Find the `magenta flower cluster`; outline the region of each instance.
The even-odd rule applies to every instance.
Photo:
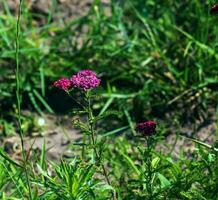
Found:
[[[70,89],[72,86],[72,84],[70,80],[66,78],[62,78],[58,80],[53,83],[53,86],[64,90],[66,91]]]
[[[85,90],[85,91],[91,89],[95,88],[99,86],[101,81],[97,76],[96,73],[91,70],[82,70],[77,73],[78,74],[73,75],[70,79],[66,78],[62,78],[54,82],[53,86],[64,90],[67,91],[72,88],[79,88]]]
[[[73,75],[71,79],[70,79],[72,83],[73,87],[75,87],[86,90],[92,89],[98,87],[100,83],[100,79],[98,79],[96,73],[90,70],[81,70],[83,71],[79,71],[76,75]]]
[[[151,136],[155,134],[156,133],[156,129],[155,131],[157,123],[154,121],[145,121],[147,122],[138,123],[136,127],[136,130],[141,133],[145,135],[143,136]]]

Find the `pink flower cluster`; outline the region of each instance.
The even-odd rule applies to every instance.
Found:
[[[155,131],[157,123],[153,121],[145,121],[147,122],[138,123],[136,127],[136,130],[141,133],[142,133],[146,136],[151,136],[155,134],[157,132]]]
[[[54,82],[53,86],[64,90],[67,91],[72,88],[79,88],[85,90],[85,91],[91,89],[98,87],[100,85],[100,81],[102,81],[97,77],[96,73],[90,70],[82,70],[77,73],[78,74],[73,75],[70,79],[66,78],[62,78]]]
[[[92,89],[98,87],[100,83],[100,79],[98,79],[96,73],[90,70],[81,70],[83,71],[79,71],[76,75],[73,75],[71,79],[70,79],[72,83],[73,86],[81,89],[87,90]]]
[[[58,80],[53,83],[53,86],[67,91],[68,90],[72,87],[72,85],[70,80],[66,78],[62,78]]]

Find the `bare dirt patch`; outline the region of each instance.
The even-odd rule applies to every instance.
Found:
[[[45,145],[47,154],[47,158],[53,160],[58,160],[62,156],[70,154],[68,146],[74,142],[80,139],[81,136],[78,131],[72,128],[71,121],[67,116],[61,116],[57,117],[47,114],[42,117],[38,117],[38,121],[42,127],[35,132],[33,132],[28,136],[24,137],[24,143],[26,151],[37,151],[41,152],[42,148],[44,143]],[[3,139],[2,145],[7,153],[15,159],[19,160],[21,156],[21,143],[18,134],[16,136],[8,137]]]

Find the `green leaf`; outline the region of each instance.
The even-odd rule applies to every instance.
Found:
[[[114,97],[110,97],[112,98],[109,98],[102,109],[99,114],[99,116],[103,114],[108,108],[110,106],[114,99]]]
[[[134,135],[138,134],[136,133],[134,125],[130,115],[127,109],[124,108],[124,112],[125,114],[130,127],[133,134]]]
[[[216,155],[211,153],[209,153],[208,156],[208,161],[210,162],[214,162],[215,160]]]
[[[114,115],[118,117],[122,115],[122,113],[121,112],[110,110],[112,111],[107,111],[102,114],[103,115],[98,115],[98,116],[94,118],[93,122],[96,123],[97,121],[109,116]]]
[[[160,173],[157,173],[157,176],[160,181],[161,185],[161,188],[166,188],[170,187],[171,183],[165,176]]]
[[[157,166],[160,160],[160,158],[159,157],[155,157],[152,161],[152,167],[155,169]]]
[[[47,110],[48,111],[53,114],[54,114],[54,111],[52,109],[44,99],[38,92],[37,90],[33,89],[33,92],[34,94],[44,106]]]
[[[104,137],[112,135],[120,132],[129,128],[129,126],[124,126],[116,129],[103,134],[101,137]]]
[[[192,141],[195,143],[205,147],[213,150],[217,152],[218,152],[218,148],[216,148],[208,144],[193,138],[185,137],[187,136],[179,135],[182,137]]]
[[[10,158],[0,149],[0,156],[2,157],[10,163],[18,167],[23,168],[23,166],[22,166],[16,162],[14,161]]]
[[[133,170],[134,171],[135,171],[137,175],[140,175],[141,174],[139,170],[132,159],[127,155],[120,151],[121,156],[122,155],[129,165]]]

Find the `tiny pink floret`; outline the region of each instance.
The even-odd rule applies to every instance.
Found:
[[[82,70],[80,71],[76,74],[72,76],[70,80],[72,84],[73,87],[79,88],[85,90],[87,90],[95,88],[99,86],[101,81],[97,76],[96,73],[91,70]]]
[[[70,89],[72,86],[72,84],[70,80],[66,78],[62,78],[58,80],[53,83],[53,86],[61,89],[66,91]]]

